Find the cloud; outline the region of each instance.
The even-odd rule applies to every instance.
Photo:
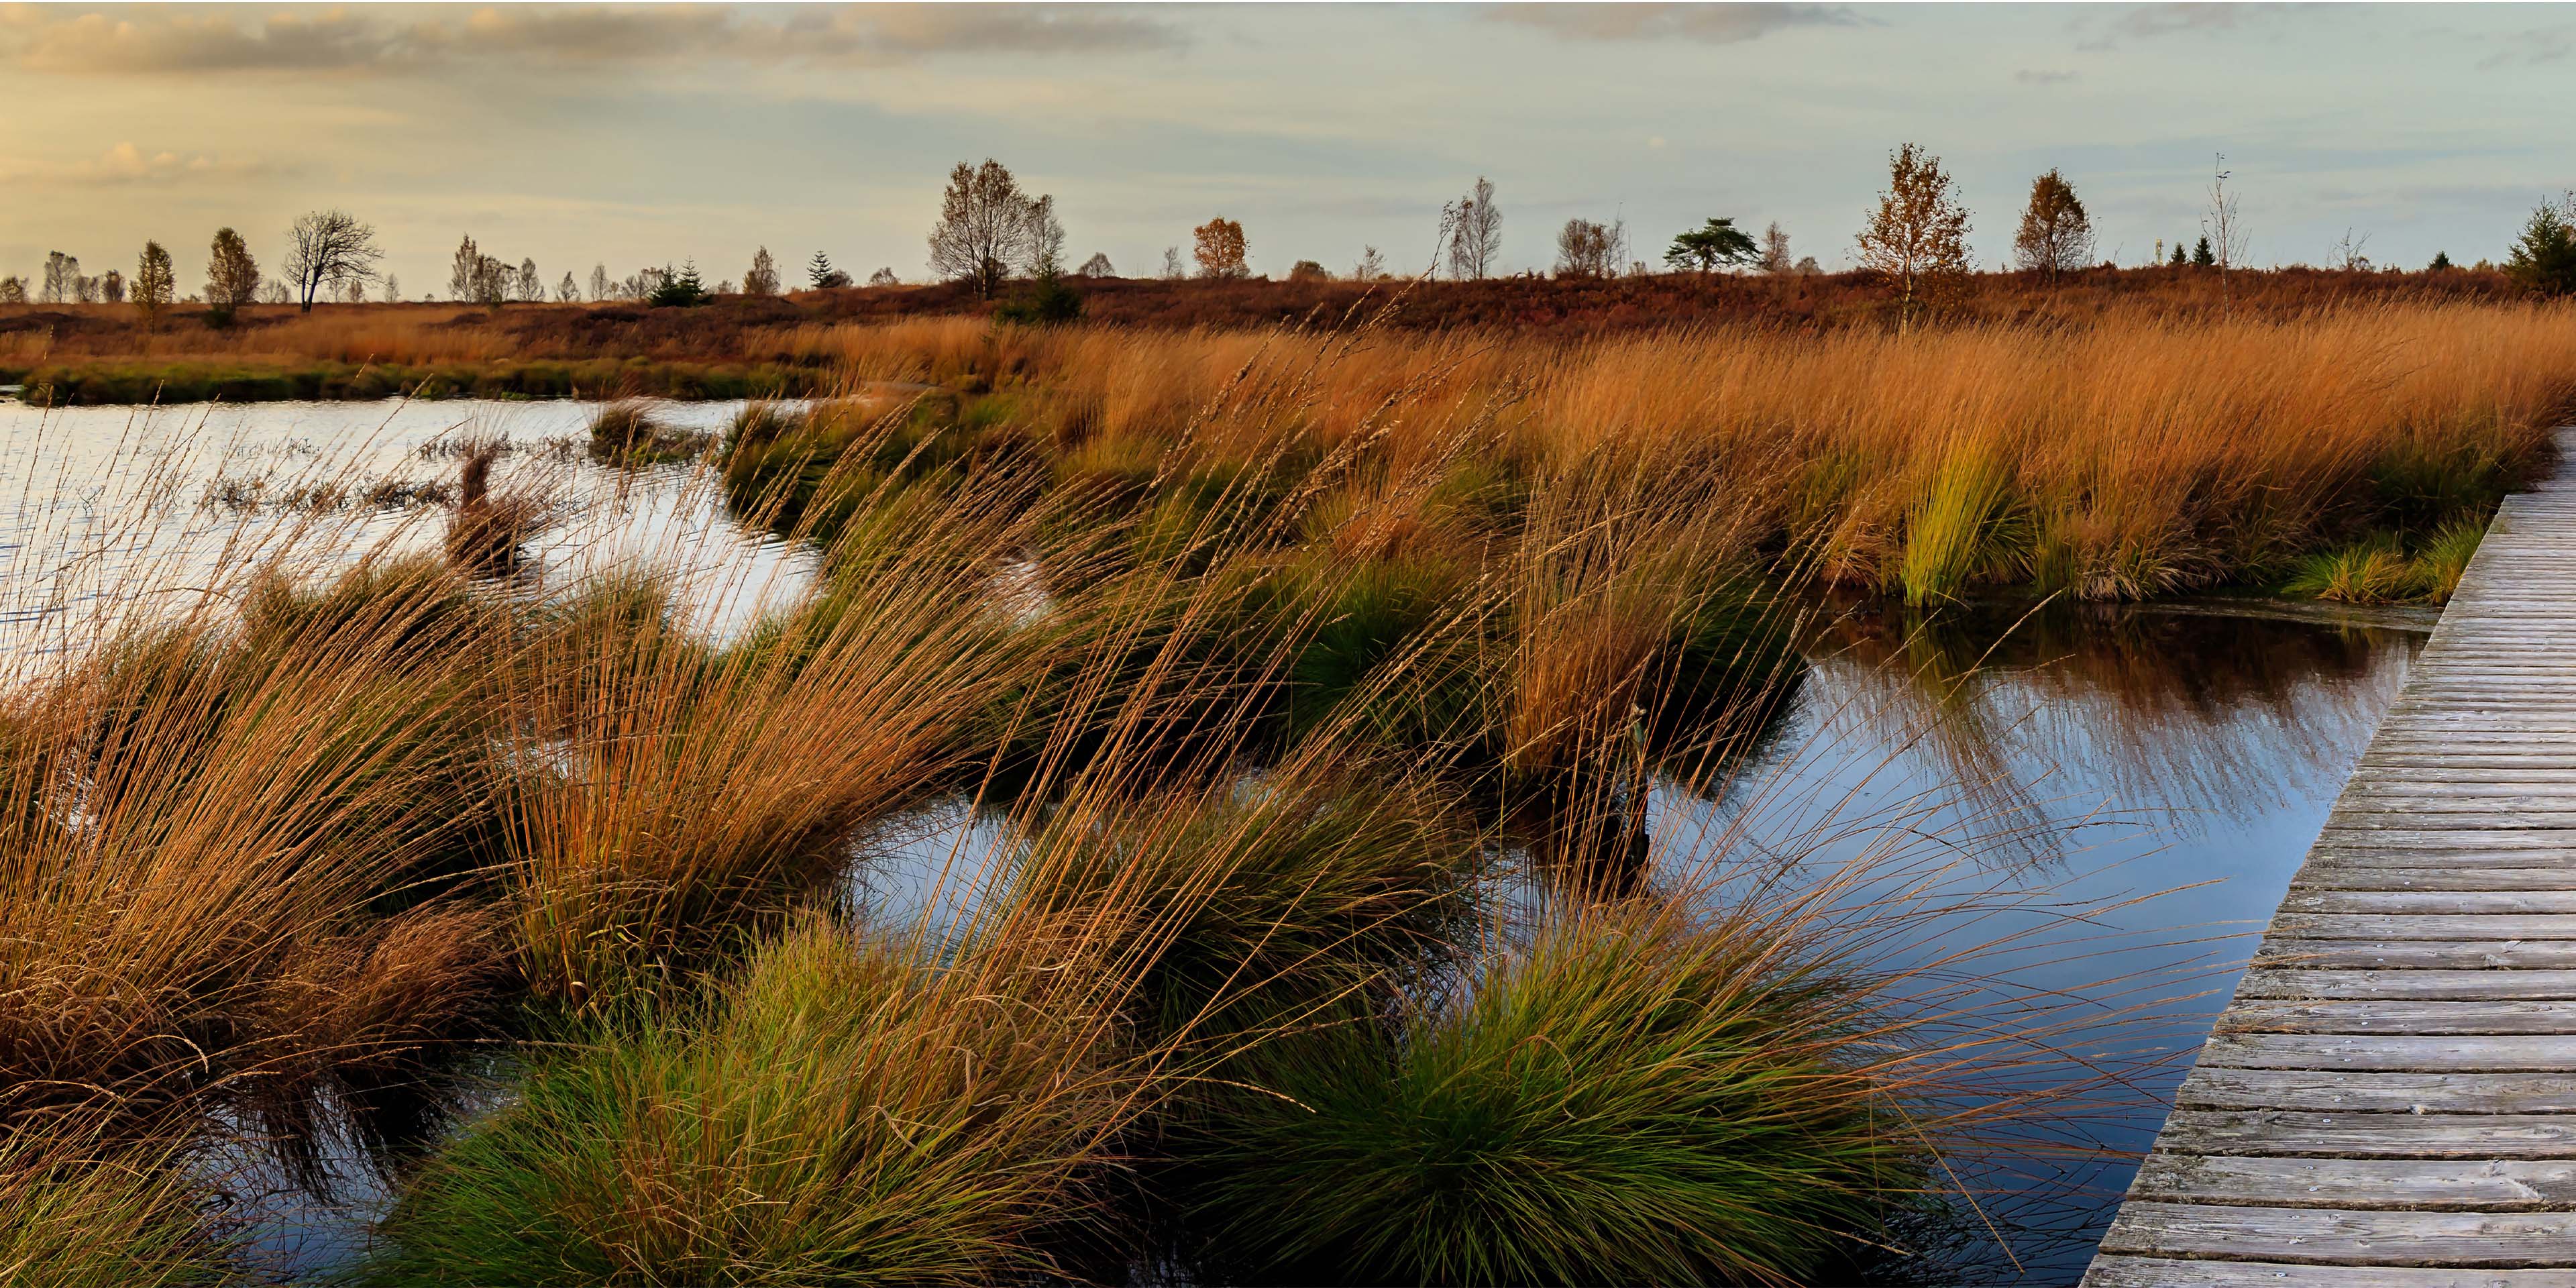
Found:
[[[1850,26],[1861,22],[1856,12],[1847,6],[1809,3],[1749,3],[1727,4],[1633,3],[1572,4],[1536,3],[1497,5],[1482,10],[1488,20],[1532,26],[1563,37],[1607,41],[1661,39],[1685,39],[1708,44],[1729,44],[1754,40],[1775,31],[1802,26]]]
[[[2032,86],[2048,86],[2072,83],[2080,78],[2080,72],[2028,69],[2023,69],[2014,73],[2014,80],[2020,84]]]
[[[2077,43],[2078,50],[2097,51],[2114,48],[2122,38],[2150,39],[2187,33],[2233,31],[2282,11],[2289,6],[2260,3],[2192,3],[2134,5],[2119,9],[2103,34]],[[2096,14],[2088,13],[2075,22],[2079,30],[2087,28]]]
[[[2529,29],[2506,35],[2507,47],[2476,64],[2479,70],[2494,70],[2511,65],[2542,65],[2564,61],[2576,50],[2576,27],[2560,26]]]
[[[28,70],[90,75],[208,72],[317,72],[413,69],[448,63],[511,63],[562,67],[667,64],[722,60],[769,64],[886,64],[960,53],[1110,52],[1169,48],[1185,43],[1180,30],[1145,11],[1099,6],[1029,5],[874,5],[758,8],[706,5],[526,5],[416,9],[339,7],[263,13],[231,8],[107,8],[82,12],[14,3],[0,7],[0,43]]]
[[[232,179],[254,178],[281,172],[278,168],[262,162],[225,162],[203,153],[185,157],[171,151],[147,152],[131,141],[120,142],[99,156],[69,162],[0,158],[0,183],[38,187],[107,187],[137,184],[164,184],[186,179],[221,177]]]

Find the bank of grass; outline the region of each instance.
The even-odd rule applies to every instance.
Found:
[[[731,399],[807,395],[830,385],[830,375],[802,367],[640,359],[528,360],[422,364],[286,360],[104,359],[45,363],[15,370],[0,368],[0,383],[20,383],[22,400],[41,407],[232,402],[372,400],[395,397],[578,398],[660,397],[688,399]]]

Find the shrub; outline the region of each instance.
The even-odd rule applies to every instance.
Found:
[[[762,951],[743,978],[692,1015],[658,1015],[533,1069],[513,1104],[430,1159],[385,1224],[385,1245],[355,1277],[366,1284],[662,1285],[666,1284],[979,1285],[1037,1277],[1056,1269],[1041,1234],[1082,1206],[1099,1147],[1120,1121],[1122,1097],[1094,1065],[1095,1032],[1019,991],[966,965],[929,966],[912,950],[813,922]]]
[[[1247,1061],[1204,1138],[1205,1179],[1184,1197],[1196,1247],[1218,1276],[1273,1282],[1406,1283],[1801,1282],[1853,1241],[1873,1234],[1885,1209],[1925,1182],[1923,1147],[1897,1115],[1855,993],[1840,981],[1788,966],[1767,934],[1703,932],[1635,911],[1557,926],[1391,1028],[1361,1021],[1266,1046]]]

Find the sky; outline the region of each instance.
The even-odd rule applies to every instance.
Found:
[[[920,281],[939,192],[953,164],[993,156],[1057,202],[1073,263],[1104,252],[1123,274],[1146,275],[1212,215],[1244,224],[1253,271],[1280,275],[1301,258],[1343,271],[1371,244],[1400,272],[1430,262],[1440,207],[1484,175],[1495,183],[1506,269],[1546,268],[1567,218],[1625,219],[1640,260],[1712,215],[1788,231],[1794,254],[1843,265],[1898,143],[1920,143],[1957,178],[1981,264],[2002,263],[2033,175],[2056,167],[2089,207],[2103,257],[2140,264],[2161,239],[2196,237],[2222,152],[2253,264],[2329,262],[2347,234],[2381,264],[2497,258],[2534,205],[2576,182],[2576,5],[1788,5],[0,6],[0,274],[36,274],[50,249],[129,273],[147,237],[171,248],[184,291],[198,290],[213,229],[233,225],[269,265],[299,212],[336,206],[375,225],[407,298],[442,293],[459,236],[554,280],[694,260],[709,282],[739,278],[759,245],[798,283],[815,250],[862,278],[879,266]]]

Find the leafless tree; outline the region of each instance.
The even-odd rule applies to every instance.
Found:
[[[228,313],[255,300],[260,286],[260,271],[245,242],[232,228],[218,229],[211,243],[205,301],[220,313]]]
[[[74,275],[74,301],[85,304],[100,302],[102,293],[101,279],[95,276]]]
[[[1557,276],[1565,278],[1607,278],[1616,276],[1626,256],[1627,236],[1623,219],[1607,225],[1574,217],[1566,222],[1557,239],[1558,256],[1555,268]]]
[[[398,278],[388,273],[382,282],[381,297],[382,302],[392,304],[401,302],[401,292]]]
[[[1382,280],[1387,276],[1384,257],[1375,245],[1365,245],[1351,273],[1352,280],[1367,282]]]
[[[2236,195],[2227,190],[2226,184],[2233,174],[2224,168],[2224,154],[2214,154],[2213,177],[2208,196],[2208,206],[2202,220],[2202,226],[2221,276],[2222,299],[2225,298],[2229,271],[2243,260],[2246,236],[2239,217]]]
[[[361,280],[352,279],[345,282],[341,288],[343,301],[350,304],[364,304],[367,300],[367,283]]]
[[[296,302],[296,294],[284,281],[270,279],[263,282],[258,297],[264,302],[274,304],[286,304]]]
[[[1966,240],[1970,215],[1958,200],[1952,179],[1940,167],[1939,159],[1908,143],[1890,155],[1891,183],[1856,242],[1860,266],[1897,284],[1900,294],[1900,334],[1909,329],[1911,320],[1931,296],[1962,278],[1970,268]]]
[[[28,302],[28,294],[26,280],[15,275],[0,277],[0,304],[22,305]]]
[[[866,283],[871,287],[888,287],[900,285],[900,279],[889,266],[882,266],[871,274]]]
[[[1489,179],[1481,175],[1466,196],[1444,208],[1442,225],[1447,244],[1446,253],[1452,276],[1464,280],[1481,280],[1489,276],[1498,253],[1502,215],[1494,201],[1494,187]]]
[[[548,295],[541,276],[532,258],[526,258],[513,275],[512,294],[519,300],[525,302],[543,302]]]
[[[581,298],[581,290],[572,273],[567,270],[556,289],[556,300],[560,303],[570,303],[579,302]]]
[[[297,219],[288,232],[289,250],[283,267],[306,313],[318,297],[327,299],[343,282],[371,283],[379,276],[376,265],[383,259],[372,228],[345,212],[336,209],[306,213]]]
[[[112,304],[124,303],[127,295],[127,282],[117,270],[110,269],[99,280],[99,294],[101,302]]]
[[[780,278],[773,258],[765,246],[758,247],[753,261],[742,282],[743,294],[758,296],[770,296],[778,294],[780,289]]]
[[[600,302],[608,299],[614,286],[603,263],[596,263],[589,279],[589,298],[595,302]]]
[[[1768,224],[1763,234],[1759,266],[1762,272],[1769,274],[1787,274],[1794,271],[1789,236],[1776,220]]]
[[[1166,247],[1160,277],[1164,280],[1181,280],[1187,276],[1178,245]]]
[[[1028,197],[1008,169],[989,157],[980,167],[961,161],[953,170],[943,196],[941,213],[929,236],[929,266],[939,276],[971,284],[980,296],[990,298],[1012,275],[1050,268],[1063,243],[1063,231],[1054,216],[1051,197]]]
[[[172,303],[175,293],[175,274],[169,253],[156,241],[147,241],[139,256],[137,272],[133,280],[130,298],[149,326],[154,323],[160,310]]]
[[[1111,261],[1104,252],[1095,252],[1077,271],[1080,276],[1095,278],[1108,278],[1116,275]]]
[[[78,258],[59,251],[48,252],[37,299],[39,303],[57,304],[71,302],[76,298],[79,273]]]
[[[451,260],[451,274],[448,288],[450,300],[457,302],[465,302],[475,297],[477,278],[484,257],[470,234],[463,237]]]

